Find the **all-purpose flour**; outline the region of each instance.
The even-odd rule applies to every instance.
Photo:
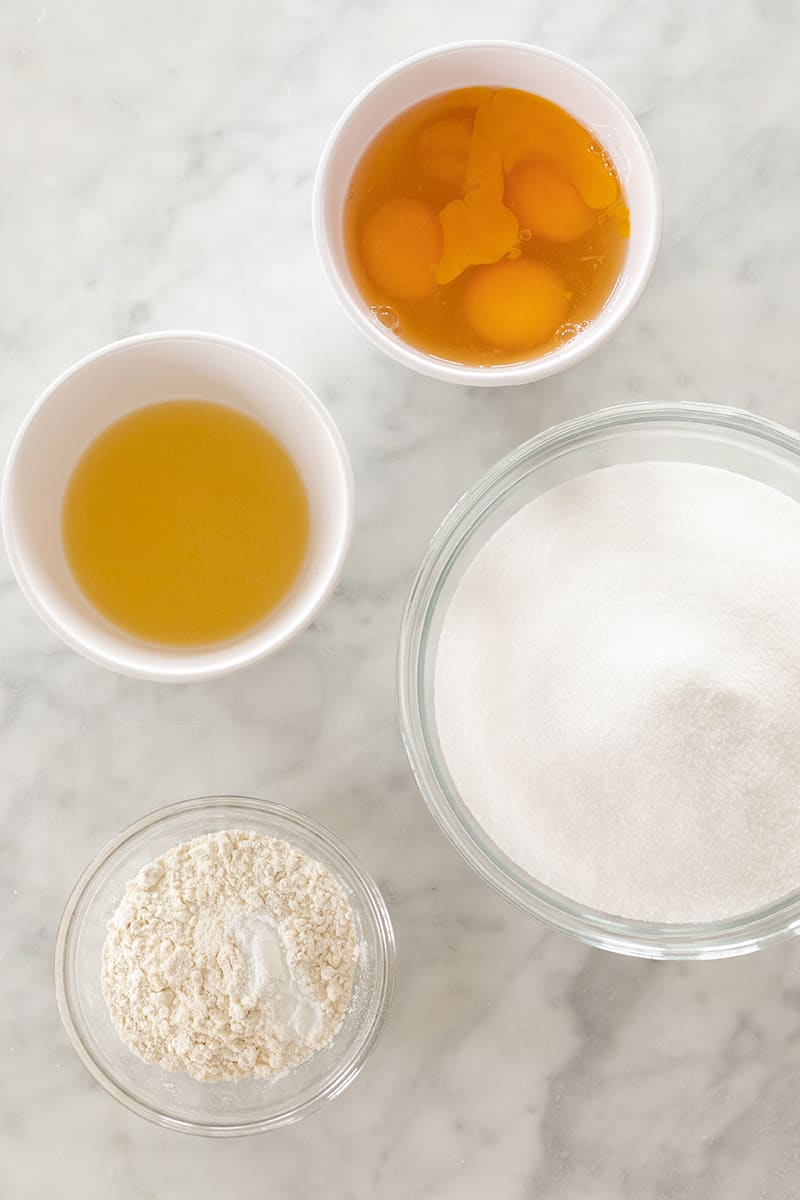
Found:
[[[583,904],[631,918],[690,923],[734,916],[800,888],[800,504],[763,484],[724,470],[682,463],[653,462],[599,469],[549,491],[507,521],[480,551],[460,582],[444,619],[435,670],[435,712],[442,751],[461,796],[498,847],[540,881]]]
[[[103,953],[102,986],[108,1007],[122,1039],[143,1060],[205,1080],[235,1079],[246,1076],[278,1076],[295,1067],[331,1041],[340,1028],[349,1005],[358,954],[357,932],[353,912],[339,883],[329,871],[288,842],[247,832],[231,831],[210,834],[174,847],[142,869],[131,881],[109,925]]]

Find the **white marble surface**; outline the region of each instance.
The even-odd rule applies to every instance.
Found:
[[[4,566],[0,588],[0,803],[2,807],[0,1027],[0,1191],[11,1200],[407,1199],[466,1200],[795,1200],[800,1194],[800,943],[724,964],[656,965],[591,952],[521,917],[474,878],[435,828],[411,780],[395,725],[393,653],[404,596],[428,536],[453,499],[495,459],[549,423],[616,401],[681,397],[733,402],[800,425],[797,274],[799,269],[798,7],[779,0],[634,4],[616,0],[452,0],[406,5],[387,0],[3,0],[0,16],[0,437],[4,445],[44,384],[83,353],[135,330],[202,327],[256,342],[294,366],[329,403],[351,449],[359,493],[356,535],[341,589],[313,630],[273,661],[218,683],[170,688],[113,677],[61,647],[28,609]],[[310,241],[309,204],[314,165],[330,125],[358,86],[403,55],[449,39],[498,35],[539,42],[579,59],[606,79],[637,112],[661,163],[667,227],[660,265],[642,303],[612,345],[557,379],[515,391],[470,393],[419,379],[376,355],[346,323],[323,284]],[[349,841],[385,890],[396,924],[400,956],[396,1005],[382,1042],[360,1079],[336,1102],[298,1127],[263,1137],[217,1143],[163,1132],[124,1111],[91,1082],[67,1044],[55,1012],[50,963],[59,910],[75,877],[103,842],[140,814],[173,799],[224,790],[273,797],[315,815]]]

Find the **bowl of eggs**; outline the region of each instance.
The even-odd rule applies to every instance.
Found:
[[[404,61],[375,80],[345,111],[328,140],[316,177],[313,211],[314,236],[323,270],[346,313],[372,343],[395,360],[426,375],[454,383],[489,386],[525,383],[551,375],[584,358],[613,334],[640,298],[654,266],[661,237],[662,205],[653,153],[633,115],[605,84],[577,64],[536,46],[506,42],[473,42],[440,47]]]
[[[204,333],[164,332],[124,339],[88,356],[55,381],[32,408],[12,444],[3,481],[2,526],[9,559],[21,589],[46,625],[68,645],[96,663],[130,676],[176,682],[217,677],[276,651],[311,622],[335,588],[349,546],[353,509],[353,475],[342,438],[326,409],[303,382],[264,352],[230,339]]]

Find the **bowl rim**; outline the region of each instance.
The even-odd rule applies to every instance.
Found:
[[[655,155],[636,117],[610,86],[584,66],[559,53],[536,44],[504,39],[478,39],[446,43],[414,54],[389,67],[361,89],[342,112],[326,140],[315,174],[312,199],[312,234],[321,269],[339,303],[357,329],[380,351],[408,368],[434,379],[467,386],[493,387],[526,384],[549,377],[583,360],[613,335],[638,303],[651,277],[660,248],[663,230],[663,198]],[[641,210],[647,233],[638,272],[621,295],[617,307],[605,323],[600,324],[600,311],[580,337],[540,357],[507,364],[479,367],[451,362],[410,346],[370,319],[364,306],[355,302],[334,265],[325,208],[331,162],[341,136],[353,116],[382,86],[427,60],[479,50],[506,50],[526,53],[533,59],[546,59],[591,84],[613,105],[642,153],[649,187],[648,204]]]
[[[446,576],[490,504],[497,502],[530,474],[573,449],[592,443],[598,435],[610,435],[632,427],[651,428],[661,424],[729,431],[794,455],[800,474],[800,434],[769,419],[734,407],[691,402],[643,403],[613,406],[557,425],[525,441],[488,470],[449,510],[431,539],[412,584],[402,618],[397,653],[397,706],[401,735],[416,783],[435,821],[470,867],[492,888],[519,909],[586,945],[638,957],[685,960],[724,958],[748,953],[800,933],[800,889],[760,908],[719,922],[668,925],[617,917],[581,905],[539,883],[495,846],[488,836],[465,826],[432,752],[422,708],[422,673],[428,632]]]
[[[174,329],[138,334],[111,342],[91,352],[65,369],[49,384],[30,407],[16,431],[6,457],[0,489],[0,523],[8,559],[21,592],[47,628],[67,646],[95,664],[125,676],[159,682],[190,682],[217,678],[250,665],[278,651],[310,625],[335,591],[344,567],[352,537],[354,522],[354,476],[345,441],[330,412],[307,383],[277,358],[251,344],[222,335],[200,331]],[[159,666],[141,666],[95,648],[55,615],[30,580],[19,549],[11,502],[19,455],[33,422],[64,384],[95,362],[132,346],[171,341],[203,342],[254,357],[283,378],[301,396],[330,439],[330,452],[337,465],[340,482],[341,519],[337,528],[337,537],[331,539],[332,553],[329,574],[310,605],[306,604],[278,638],[271,634],[269,624],[226,645],[221,643],[174,653],[170,647],[146,643],[148,651],[161,653],[163,661]]]
[[[103,1090],[129,1110],[159,1126],[183,1133],[214,1137],[234,1137],[261,1133],[297,1122],[340,1094],[359,1075],[382,1033],[391,1011],[396,979],[396,941],[390,914],[379,888],[346,843],[314,819],[290,807],[250,796],[209,795],[186,799],[155,809],[123,829],[94,855],[70,891],[59,922],[53,956],[53,973],[57,1007],[66,1036],[84,1067]],[[323,846],[332,858],[340,860],[357,881],[364,904],[358,911],[370,923],[379,947],[375,1015],[348,1061],[332,1070],[328,1078],[312,1095],[283,1111],[266,1118],[242,1122],[198,1121],[173,1117],[140,1100],[99,1063],[85,1043],[73,1014],[74,983],[70,979],[69,954],[76,931],[74,919],[85,893],[97,875],[121,849],[145,831],[186,813],[209,811],[232,807],[274,818],[300,831],[313,843]],[[290,841],[291,833],[271,835]]]

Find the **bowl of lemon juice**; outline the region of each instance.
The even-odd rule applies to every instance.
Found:
[[[2,524],[11,565],[25,596],[53,633],[90,660],[125,674],[151,679],[181,681],[222,675],[272,653],[307,626],[334,590],[346,556],[352,524],[353,480],[346,449],[332,418],[313,392],[282,364],[254,347],[215,335],[179,332],[146,334],[112,344],[83,359],[53,383],[29,412],[12,445],[3,480]]]

